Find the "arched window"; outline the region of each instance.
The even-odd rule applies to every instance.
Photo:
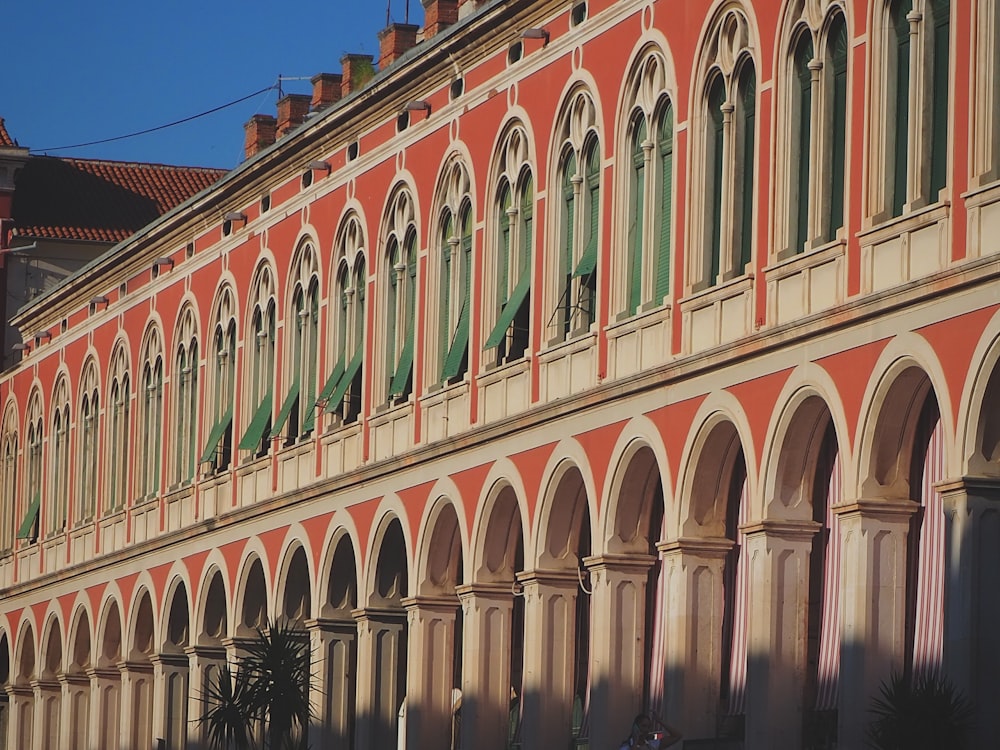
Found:
[[[33,542],[39,537],[39,527],[42,490],[42,452],[44,432],[42,417],[41,400],[36,391],[29,400],[25,432],[27,440],[26,446],[27,452],[26,458],[25,479],[23,487],[25,514],[17,532],[17,538]]]
[[[947,184],[947,160],[950,38],[950,0],[891,0],[880,18],[884,66],[879,73],[884,92],[881,105],[883,120],[888,127],[875,129],[884,139],[884,200],[876,219],[900,216],[906,211],[940,201],[940,192]]]
[[[198,383],[199,354],[197,336],[197,325],[192,307],[186,307],[182,314],[176,337],[176,346],[174,376],[175,388],[175,429],[173,445],[174,464],[172,481],[175,485],[193,480],[196,470]]]
[[[141,418],[143,439],[139,441],[139,452],[136,483],[137,493],[141,499],[157,495],[160,485],[160,468],[162,461],[163,391],[163,359],[161,339],[156,328],[150,328],[147,334],[143,352],[141,371]]]
[[[386,240],[386,252],[384,257],[385,279],[383,286],[385,297],[385,391],[387,399],[394,402],[407,399],[413,388],[414,332],[415,318],[417,237],[412,199],[407,191],[399,189],[391,199],[385,234]]]
[[[975,78],[975,100],[974,137],[975,173],[978,184],[985,185],[1000,179],[1000,87],[997,83],[1000,78],[1000,8],[995,0],[979,0],[976,21],[977,32],[979,36],[973,74]]]
[[[669,296],[672,243],[673,169],[673,138],[674,128],[672,103],[663,93],[665,85],[664,64],[658,55],[650,54],[640,65],[629,85],[634,105],[628,124],[627,145],[629,157],[625,187],[627,191],[627,211],[625,245],[625,265],[621,268],[622,282],[618,286],[622,291],[621,318],[661,304]]]
[[[316,414],[318,366],[319,285],[318,266],[313,244],[307,240],[300,245],[292,266],[290,304],[285,326],[285,338],[288,346],[286,359],[289,387],[271,433],[272,437],[280,436],[287,425],[286,439],[290,443],[311,433],[314,429]]]
[[[18,433],[16,409],[9,405],[4,415],[2,431],[0,438],[0,470],[2,474],[0,478],[0,554],[9,552],[14,544],[17,501],[17,487]]]
[[[244,344],[247,371],[246,380],[247,428],[241,438],[238,447],[242,451],[249,451],[252,457],[264,456],[269,450],[273,411],[276,333],[276,306],[273,276],[268,265],[261,265],[256,274],[251,295],[252,305],[249,328],[252,338]]]
[[[597,318],[597,291],[600,206],[600,145],[596,127],[596,112],[593,103],[585,93],[576,94],[562,119],[560,155],[557,179],[561,189],[555,274],[558,301],[549,321],[553,341],[562,341],[588,331]]]
[[[532,260],[534,240],[534,189],[531,169],[528,160],[527,136],[521,127],[515,125],[507,134],[501,147],[499,162],[501,168],[496,201],[494,205],[496,232],[495,277],[495,304],[486,308],[484,314],[492,317],[492,325],[484,346],[485,350],[496,349],[494,364],[499,365],[521,359],[529,348],[530,328]],[[489,296],[491,290],[488,283],[484,295]]]
[[[128,362],[125,347],[120,345],[114,350],[110,372],[107,407],[108,411],[107,467],[106,511],[113,511],[123,507],[126,499],[127,477],[130,455],[130,380]]]
[[[704,190],[692,192],[693,216],[704,216],[703,222],[695,221],[692,243],[694,250],[688,278],[692,289],[698,291],[745,275],[752,258],[755,174],[756,100],[756,78],[754,62],[750,54],[749,25],[740,11],[731,8],[722,15],[707,47],[708,55],[701,65],[705,89],[695,132],[697,165],[694,174],[704,181]]]
[[[99,445],[99,426],[100,404],[96,367],[91,360],[85,365],[80,398],[79,441],[78,457],[80,462],[77,473],[79,480],[79,492],[75,515],[78,522],[94,519],[96,509]]]
[[[363,229],[357,217],[352,215],[344,224],[337,241],[338,267],[333,298],[335,320],[334,327],[334,368],[319,397],[318,402],[325,405],[325,412],[337,415],[342,423],[349,423],[357,420],[361,413],[366,312],[366,293],[367,279]]]
[[[70,413],[68,388],[64,378],[60,378],[55,388],[53,400],[51,483],[46,516],[48,533],[52,534],[64,531],[67,524],[70,466],[69,456],[70,430]]]
[[[219,293],[213,315],[212,342],[210,352],[210,384],[206,389],[206,415],[210,415],[212,428],[200,458],[200,463],[209,465],[212,472],[227,470],[232,463],[233,443],[233,416],[235,393],[236,359],[236,305],[232,290],[227,286]]]
[[[439,231],[436,264],[438,271],[437,305],[439,312],[437,318],[437,337],[433,344],[437,354],[433,359],[434,372],[429,374],[431,380],[444,384],[461,379],[468,368],[469,323],[471,314],[472,228],[473,224],[469,177],[463,165],[456,160],[446,170],[441,213],[439,217]]]

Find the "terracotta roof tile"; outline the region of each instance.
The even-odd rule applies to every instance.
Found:
[[[33,156],[26,163],[17,179],[13,202],[14,232],[22,237],[118,242],[215,182],[225,174],[224,170],[151,164],[37,156]]]
[[[17,146],[16,142],[10,136],[4,124],[4,119],[0,116],[0,147],[13,147]]]

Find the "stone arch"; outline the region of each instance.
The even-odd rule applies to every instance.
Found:
[[[63,671],[63,656],[64,650],[62,629],[58,615],[50,614],[43,627],[40,643],[40,659],[39,664],[41,668],[39,672],[40,679],[55,681]]]
[[[68,634],[65,672],[83,676],[94,663],[93,649],[92,622],[89,610],[85,602],[80,601],[74,610]]]
[[[160,652],[182,653],[191,641],[191,606],[187,585],[182,578],[177,577],[168,585],[164,599],[165,605],[161,620],[163,624],[160,630],[161,642],[158,648]]]
[[[313,586],[312,573],[306,546],[300,540],[292,538],[285,550],[279,573],[276,594],[276,616],[291,621],[301,623],[312,617]]]
[[[411,573],[406,541],[402,523],[398,516],[390,513],[382,517],[375,539],[375,543],[371,549],[369,587],[365,593],[369,605],[387,606],[398,605],[409,593]]]
[[[61,622],[57,614],[51,611],[44,624],[40,641],[40,651],[37,696],[37,708],[42,714],[41,733],[42,747],[53,748],[57,746],[60,735],[63,701],[62,688],[59,681],[64,675],[64,646]]]
[[[142,585],[134,596],[131,611],[128,633],[125,646],[124,657],[129,661],[148,661],[155,651],[157,640],[156,619],[151,590]]]
[[[467,552],[463,529],[463,508],[457,500],[460,496],[457,488],[449,478],[437,483],[430,496],[437,499],[427,504],[418,534],[415,558],[415,580],[413,588],[416,595],[453,595],[455,586],[464,582]]]
[[[476,583],[508,583],[513,586],[516,573],[524,569],[525,549],[527,535],[527,513],[522,502],[524,495],[523,484],[519,493],[514,483],[520,479],[516,472],[502,475],[498,472],[486,486],[485,499],[479,505],[481,510],[471,546],[471,578]]]
[[[97,712],[100,718],[96,746],[112,748],[119,746],[121,707],[121,674],[119,666],[124,660],[123,635],[124,629],[119,594],[116,590],[105,592],[97,622],[94,661],[99,679],[96,692],[91,697],[97,704]]]
[[[199,645],[207,645],[220,646],[229,633],[229,608],[227,604],[230,600],[227,590],[226,577],[221,567],[213,564],[207,570],[202,584],[199,590],[202,594],[198,603],[198,610],[195,619],[195,629],[194,642]]]
[[[1000,477],[1000,419],[995,418],[1000,412],[1000,312],[991,321],[974,354],[961,399],[963,410],[959,415],[957,426],[959,468],[961,475]]]
[[[151,589],[142,584],[133,598],[124,660],[127,665],[131,687],[130,703],[122,706],[122,711],[131,712],[131,736],[128,740],[134,748],[152,744],[154,691],[152,659],[158,643],[156,618]]]
[[[233,632],[235,637],[252,637],[257,629],[267,625],[268,614],[271,610],[269,604],[269,590],[266,570],[262,557],[255,552],[244,558],[237,584],[234,613]]]
[[[83,738],[89,736],[90,708],[94,699],[90,678],[94,660],[89,609],[82,598],[74,613],[67,640],[67,651],[65,657],[66,689],[65,698],[68,702],[68,713],[64,712],[67,717],[70,738]]]
[[[353,622],[351,613],[359,606],[358,590],[359,586],[359,562],[355,538],[348,529],[341,527],[335,531],[328,546],[328,551],[324,561],[323,574],[320,580],[324,599],[320,607],[321,614],[324,618],[341,620]]]
[[[28,687],[28,683],[36,677],[37,673],[38,656],[35,641],[35,627],[27,618],[21,624],[15,644],[15,683],[24,687]]]

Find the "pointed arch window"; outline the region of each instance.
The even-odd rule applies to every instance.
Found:
[[[66,530],[69,489],[70,463],[69,449],[70,435],[70,412],[68,390],[65,380],[61,379],[56,387],[53,402],[52,443],[51,484],[51,494],[48,499],[47,532],[52,534]]]
[[[163,357],[159,333],[154,329],[150,329],[144,351],[141,375],[142,433],[145,437],[139,443],[137,490],[139,497],[151,497],[159,491],[160,481],[160,469],[162,461]]]
[[[337,243],[340,262],[336,278],[334,297],[336,318],[334,328],[334,368],[319,397],[318,402],[325,405],[325,412],[336,414],[344,424],[356,421],[361,414],[366,316],[366,296],[367,278],[364,252],[364,237],[360,221],[353,215],[344,226]]]
[[[521,127],[513,127],[505,138],[500,153],[501,172],[493,212],[497,229],[495,243],[495,303],[484,311],[493,321],[484,345],[484,350],[496,350],[494,365],[501,365],[521,359],[529,348],[530,328],[532,256],[534,240],[534,191],[532,174],[527,157],[527,138]]]
[[[9,407],[4,415],[2,437],[0,437],[0,470],[2,474],[0,478],[0,554],[10,550],[14,545],[17,501],[18,461],[18,433],[15,410]]]
[[[36,392],[29,401],[28,415],[26,431],[27,447],[25,478],[23,489],[25,514],[18,528],[17,538],[34,542],[39,535],[42,489],[42,452],[44,432],[41,410],[41,402]]]
[[[408,398],[413,388],[414,336],[417,237],[411,198],[406,191],[398,191],[392,202],[389,219],[385,259],[386,274],[385,293],[385,354],[386,392],[387,400],[397,402]]]
[[[319,316],[319,284],[318,265],[313,243],[306,241],[300,246],[293,269],[290,307],[285,328],[285,336],[288,343],[287,372],[289,387],[271,432],[271,438],[280,436],[284,430],[287,443],[291,443],[312,433],[315,425],[318,370]]]
[[[196,471],[198,383],[198,346],[195,321],[193,311],[188,307],[183,314],[177,336],[178,343],[175,358],[174,376],[176,393],[175,417],[173,484],[192,481]]]
[[[884,133],[884,201],[875,219],[901,216],[904,212],[937,202],[947,183],[950,41],[950,0],[891,0],[882,19],[885,68],[881,73],[884,95],[881,105],[887,126]]]
[[[80,444],[79,453],[80,466],[77,473],[79,478],[79,491],[76,515],[76,521],[81,522],[94,518],[96,510],[97,488],[98,484],[99,428],[100,403],[96,370],[93,363],[88,363],[84,373],[81,400],[79,427]]]
[[[977,57],[974,71],[975,83],[975,103],[974,138],[975,173],[979,185],[985,185],[1000,179],[1000,83],[1000,8],[995,0],[978,0],[977,17]]]
[[[240,451],[249,451],[251,457],[264,456],[269,450],[273,411],[276,333],[275,313],[276,307],[272,272],[265,264],[259,268],[254,282],[252,296],[253,303],[249,328],[252,339],[243,345],[248,364],[246,392],[248,396],[247,427],[241,438],[238,447]]]
[[[469,323],[471,314],[472,210],[469,194],[470,187],[467,172],[460,163],[455,163],[449,171],[445,189],[444,206],[441,212],[438,254],[439,285],[438,290],[439,303],[436,380],[440,383],[454,382],[462,378],[468,368]]]
[[[124,506],[128,481],[128,468],[130,464],[130,411],[131,407],[130,380],[127,360],[124,347],[119,345],[112,357],[112,361],[108,399],[107,486],[105,511],[115,511]]]
[[[231,466],[233,445],[233,417],[235,390],[236,356],[236,331],[235,302],[230,288],[224,288],[219,296],[213,316],[214,322],[210,354],[210,367],[211,381],[206,391],[206,404],[205,413],[210,416],[212,427],[199,460],[201,464],[207,464],[211,472],[223,471]]]

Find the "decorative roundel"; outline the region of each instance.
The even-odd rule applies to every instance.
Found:
[[[352,201],[355,197],[356,193],[356,178],[352,177],[347,181],[347,199]]]
[[[507,89],[507,97],[508,107],[511,108],[517,105],[519,89],[518,82],[514,81]]]
[[[456,116],[449,124],[449,137],[451,142],[457,142],[460,138],[460,119]]]
[[[310,212],[311,202],[304,203],[304,205],[300,215],[301,221],[301,226],[304,227],[308,225],[310,221]]]
[[[396,155],[396,171],[399,172],[403,171],[405,167],[405,149],[401,149]]]
[[[651,2],[643,8],[641,15],[641,25],[643,32],[648,32],[653,27],[654,13],[654,6]]]
[[[578,46],[573,49],[571,56],[571,64],[574,72],[579,71],[583,66],[583,51],[582,46]]]

